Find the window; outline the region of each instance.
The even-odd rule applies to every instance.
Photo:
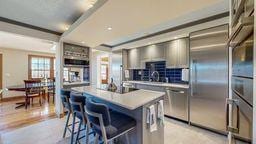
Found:
[[[37,56],[35,56],[29,55],[29,79],[45,78],[53,78],[54,76],[54,57]]]

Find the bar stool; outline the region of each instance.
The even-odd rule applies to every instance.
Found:
[[[126,115],[113,111],[109,111],[109,109],[107,105],[99,103],[94,102],[92,99],[88,98],[86,102],[85,111],[91,124],[92,124],[92,130],[96,133],[95,142],[97,144],[100,136],[105,144],[112,143],[114,139],[115,139],[123,135],[125,135],[127,143],[129,144],[128,132],[135,128],[136,124],[136,121],[132,118]]]
[[[67,130],[70,132],[71,132],[71,129],[69,127],[72,125],[70,124],[69,123],[71,113],[71,109],[69,100],[70,98],[70,90],[66,89],[61,89],[61,98],[62,104],[64,108],[67,112],[67,114],[65,126],[63,136],[63,138],[65,138]]]
[[[72,126],[71,139],[71,144],[72,144],[74,139],[74,135],[77,134],[76,136],[75,143],[79,142],[79,140],[85,136],[79,138],[80,132],[84,129],[81,129],[82,124],[86,130],[86,135],[85,133],[86,140],[86,144],[90,143],[89,142],[89,135],[93,133],[89,133],[90,129],[90,125],[88,121],[87,116],[86,117],[84,108],[86,101],[86,97],[81,94],[82,93],[71,92],[70,97],[70,104],[72,112],[73,118]],[[79,124],[78,129],[76,133],[74,132],[75,128],[75,119],[78,118],[79,120]]]

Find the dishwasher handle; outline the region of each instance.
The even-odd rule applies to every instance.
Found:
[[[186,92],[182,90],[177,90],[166,88],[167,93],[170,92],[178,93],[183,94]]]

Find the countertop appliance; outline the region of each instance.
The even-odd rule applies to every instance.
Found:
[[[90,48],[81,46],[65,43],[64,42],[63,48],[63,52],[64,66],[83,67],[89,66],[89,49]]]
[[[228,25],[222,25],[190,33],[190,62],[191,60],[190,69],[190,123],[197,126],[218,132],[223,134],[227,134],[225,122],[226,122],[225,116],[226,112],[225,113],[226,100],[228,97],[228,49],[226,45],[228,38]]]
[[[164,100],[164,107],[165,115],[169,117],[173,118],[187,122],[188,122],[188,105],[189,107],[188,101],[189,103],[188,94],[188,89],[180,88],[166,88],[166,93]]]

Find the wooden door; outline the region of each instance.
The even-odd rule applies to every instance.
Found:
[[[104,84],[108,84],[108,65],[106,64],[101,64],[101,70],[100,68],[101,74],[101,83]]]

